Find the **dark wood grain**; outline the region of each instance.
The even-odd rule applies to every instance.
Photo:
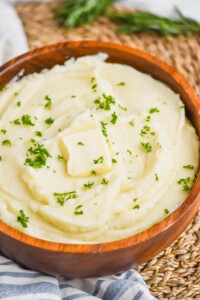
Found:
[[[0,221],[0,250],[8,257],[32,269],[44,272],[50,274],[60,274],[69,277],[80,277],[97,276],[116,273],[126,270],[133,266],[139,265],[156,255],[169,245],[177,238],[190,222],[197,211],[200,204],[200,180],[199,176],[189,196],[180,207],[164,220],[145,231],[134,236],[114,242],[106,243],[79,245],[56,243],[41,240],[27,235],[14,229]],[[92,41],[84,41],[80,42],[70,42],[53,45],[34,50],[17,58],[12,60],[0,68],[0,86],[4,86],[23,69],[25,75],[40,71],[45,68],[50,68],[56,64],[62,64],[67,58],[94,54],[101,52],[108,53],[110,62],[116,62],[129,65],[141,71],[151,75],[155,78],[165,83],[177,93],[179,93],[185,105],[187,114],[200,138],[200,102],[196,97],[192,89],[181,75],[170,67],[153,56],[136,49],[125,46],[108,43]]]

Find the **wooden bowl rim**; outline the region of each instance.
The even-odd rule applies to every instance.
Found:
[[[45,250],[56,252],[71,253],[88,254],[115,251],[134,246],[154,237],[161,234],[175,223],[181,218],[200,200],[198,183],[200,180],[199,175],[190,193],[183,203],[173,212],[167,217],[151,227],[135,235],[126,238],[111,242],[100,243],[92,244],[88,243],[84,244],[75,244],[52,242],[44,240],[31,236],[12,227],[0,220],[0,233],[2,233],[13,239],[31,246]],[[167,64],[159,59],[155,56],[144,51],[124,45],[107,42],[89,40],[87,41],[72,41],[54,44],[41,47],[28,52],[13,59],[0,67],[0,75],[2,76],[5,70],[12,69],[13,65],[19,64],[23,61],[29,61],[41,54],[45,54],[54,49],[65,48],[71,49],[81,47],[93,50],[97,50],[102,47],[116,50],[118,52],[131,54],[139,57],[145,61],[149,62],[159,68],[173,78],[176,83],[181,87],[191,100],[196,109],[200,118],[200,102],[189,83],[175,70]]]

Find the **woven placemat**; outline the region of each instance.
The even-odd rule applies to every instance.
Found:
[[[67,30],[59,27],[54,19],[54,12],[59,4],[59,0],[48,3],[20,3],[16,5],[17,10],[24,23],[26,33],[28,37],[30,48],[39,47],[48,44],[69,40],[79,40],[88,39],[110,41],[129,45],[149,52],[159,57],[179,71],[188,80],[195,90],[198,96],[200,94],[200,35],[197,35],[163,38],[156,35],[137,34],[129,35],[119,34],[116,29],[116,26],[105,18],[101,17],[91,25],[82,26],[81,28]],[[185,300],[200,299],[200,211],[187,229],[174,243],[156,257],[145,264],[137,268],[147,283],[153,295],[159,299],[164,299],[169,300],[180,299]]]

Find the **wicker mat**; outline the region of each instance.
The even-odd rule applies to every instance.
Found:
[[[53,16],[59,1],[54,1],[49,3],[20,3],[16,5],[17,10],[23,21],[29,42],[30,48],[40,47],[47,44],[70,40],[74,40],[91,39],[109,41],[125,44],[144,50],[156,55],[163,60],[178,70],[190,83],[194,88],[197,94],[200,95],[200,35],[198,35],[163,38],[156,35],[137,34],[129,35],[119,34],[116,29],[116,26],[109,21],[105,17],[100,17],[92,26],[88,25],[76,29],[70,30],[59,28]],[[147,283],[153,295],[159,299],[171,300],[176,299],[188,300],[193,299],[200,299],[200,211],[199,213],[183,234],[169,247],[152,260],[137,268]]]

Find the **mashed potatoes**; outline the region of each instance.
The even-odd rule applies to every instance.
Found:
[[[117,64],[105,63],[106,55],[100,54],[95,56],[88,56],[68,61],[64,66],[56,66],[51,70],[25,77],[21,80],[11,84],[0,92],[0,111],[1,115],[0,126],[0,219],[12,226],[33,236],[52,241],[71,243],[93,243],[117,240],[143,231],[164,218],[184,201],[194,182],[199,160],[199,142],[194,129],[185,116],[184,106],[178,95],[160,82],[128,66]]]

